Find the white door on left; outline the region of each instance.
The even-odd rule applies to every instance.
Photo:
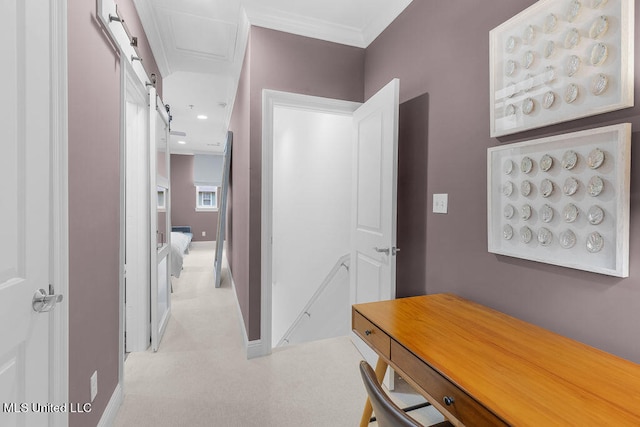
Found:
[[[49,426],[49,414],[39,406],[51,403],[50,388],[50,335],[51,309],[55,309],[55,299],[47,296],[39,314],[33,307],[33,298],[40,288],[49,295],[50,261],[50,184],[51,102],[50,77],[50,3],[46,1],[22,0],[2,0],[3,22],[0,26],[0,55],[2,62],[0,69],[0,128],[3,134],[0,146],[0,340],[0,426]]]

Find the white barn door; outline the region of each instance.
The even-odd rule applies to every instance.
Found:
[[[150,277],[151,289],[150,293],[151,315],[151,343],[153,351],[157,351],[169,320],[171,311],[171,291],[170,258],[171,207],[169,149],[168,145],[169,135],[169,116],[154,87],[149,90],[150,103],[149,129],[150,153],[149,165],[150,179],[150,208],[151,266]],[[164,211],[158,207],[158,191],[164,191],[165,207]]]

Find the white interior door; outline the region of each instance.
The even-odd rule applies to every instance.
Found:
[[[168,143],[169,133],[169,117],[164,105],[156,93],[155,88],[150,88],[150,117],[149,124],[150,150],[150,209],[151,255],[151,342],[153,350],[157,351],[168,322],[171,306],[170,294],[171,290],[170,265],[170,184]],[[165,208],[159,208],[158,203],[158,193],[164,189]]]
[[[394,79],[354,112],[354,164],[352,186],[353,190],[352,205],[352,238],[350,278],[351,304],[395,299],[396,259],[397,171],[399,91],[399,79]],[[374,367],[377,356],[367,345],[354,334],[354,344]]]
[[[32,410],[30,403],[43,403],[52,402],[50,378],[52,374],[50,356],[52,342],[50,321],[57,299],[49,296],[50,270],[50,223],[51,213],[50,186],[51,179],[50,164],[51,125],[50,4],[46,1],[2,0],[3,17],[7,20],[0,27],[0,56],[3,60],[0,70],[0,127],[3,133],[0,155],[0,188],[2,195],[0,214],[0,380],[0,426],[49,426],[49,414]],[[43,304],[37,307],[43,311],[38,314],[31,303],[38,289],[44,289]]]

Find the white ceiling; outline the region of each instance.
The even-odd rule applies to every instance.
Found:
[[[172,153],[222,152],[243,59],[249,25],[255,25],[291,33],[363,48],[367,46],[410,4],[412,0],[134,0],[163,79],[163,101],[171,107],[173,133],[185,133],[185,136],[172,135],[170,149]],[[196,119],[199,114],[207,115],[207,120]],[[178,144],[179,139],[187,144]]]

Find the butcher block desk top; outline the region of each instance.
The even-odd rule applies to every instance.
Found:
[[[572,426],[640,426],[640,365],[631,362],[462,298],[451,294],[430,295],[354,305],[352,311],[353,328],[375,351],[457,425]]]

